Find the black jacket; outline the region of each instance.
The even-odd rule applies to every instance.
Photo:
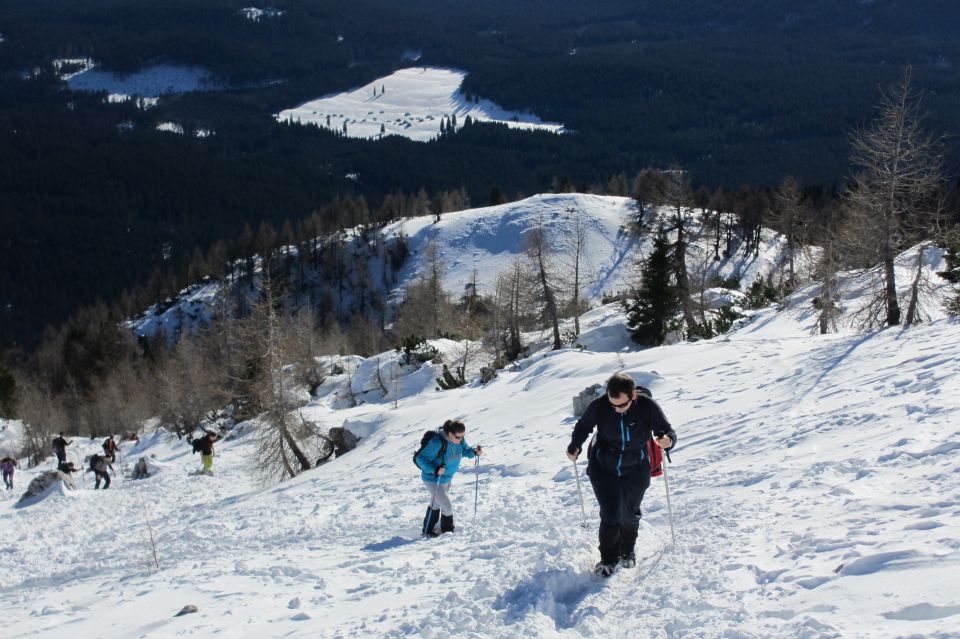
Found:
[[[628,410],[622,414],[616,412],[605,395],[592,402],[574,427],[571,442],[567,449],[570,454],[579,454],[584,443],[596,427],[597,431],[596,443],[591,448],[589,461],[600,465],[604,470],[619,475],[633,470],[642,465],[647,455],[647,443],[653,435],[660,436],[667,435],[675,445],[677,436],[657,403],[651,399],[641,395],[636,398]]]
[[[198,451],[199,450],[202,455],[212,455],[214,452],[214,443],[216,440],[211,441],[208,434],[194,440]]]
[[[106,459],[102,456],[96,454],[91,456],[89,466],[89,468],[95,472],[106,473],[108,465]]]

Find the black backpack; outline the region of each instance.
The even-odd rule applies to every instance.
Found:
[[[413,454],[413,464],[419,468],[421,467],[417,464],[417,457],[430,442],[434,436],[441,436],[441,445],[440,451],[437,457],[443,458],[447,444],[447,439],[442,437],[438,431],[428,430],[422,436],[419,446]]]

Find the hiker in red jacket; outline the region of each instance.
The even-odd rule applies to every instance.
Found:
[[[640,504],[652,478],[648,447],[651,437],[662,449],[669,449],[677,442],[677,436],[657,404],[646,394],[638,393],[634,380],[628,374],[616,373],[608,381],[605,395],[593,401],[576,424],[567,451],[567,457],[575,462],[584,443],[596,427],[596,435],[588,450],[588,475],[600,508],[599,545],[601,560],[593,570],[598,576],[609,577],[617,567],[631,568],[636,565],[635,548],[641,514]]]
[[[115,461],[117,452],[119,448],[112,435],[109,435],[107,439],[103,442],[102,447],[104,451],[104,456],[108,459],[108,463],[111,464]]]

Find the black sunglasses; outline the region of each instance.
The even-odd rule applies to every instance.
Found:
[[[615,403],[609,399],[608,395],[608,400],[613,408],[622,408],[628,406],[632,400],[628,398],[625,402],[619,403]]]
[[[465,432],[463,433],[450,433],[451,437],[461,440],[465,437]]]

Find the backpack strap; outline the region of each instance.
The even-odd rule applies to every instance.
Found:
[[[443,463],[443,459],[445,455],[446,450],[448,441],[446,437],[438,430],[437,435],[441,440],[441,447],[438,456],[441,461],[441,465]]]

